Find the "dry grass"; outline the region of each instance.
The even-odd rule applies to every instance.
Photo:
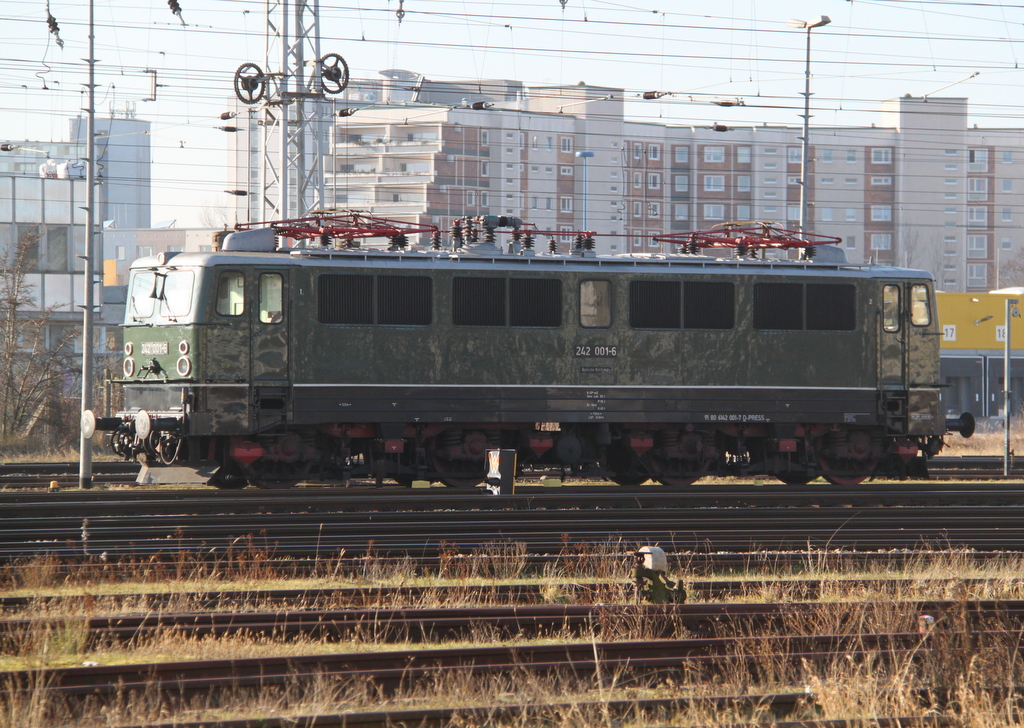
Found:
[[[453,725],[584,727],[588,726],[715,725],[771,719],[768,709],[741,705],[723,709],[700,703],[676,711],[622,715],[590,703],[633,697],[691,697],[811,691],[816,701],[796,718],[844,718],[952,716],[964,727],[1018,725],[1017,705],[1003,693],[1022,683],[1020,629],[997,621],[978,628],[957,608],[937,621],[925,648],[897,654],[878,649],[855,655],[838,652],[797,661],[763,638],[773,635],[882,634],[917,631],[917,615],[901,603],[926,599],[967,600],[1023,597],[1022,560],[1011,556],[1001,562],[977,561],[969,551],[935,549],[906,560],[855,570],[826,554],[808,553],[800,571],[818,585],[817,610],[793,612],[781,623],[766,627],[739,620],[718,626],[719,634],[758,638],[738,642],[725,670],[695,668],[643,677],[604,669],[598,675],[538,674],[524,668],[500,675],[443,674],[386,692],[370,682],[351,683],[324,678],[256,692],[216,694],[174,703],[148,695],[126,694],[108,704],[92,704],[75,712],[45,691],[46,672],[38,673],[37,684],[16,686],[0,672],[0,728],[56,726],[116,726],[246,717],[252,719],[313,714],[452,706],[541,705],[530,714],[466,718]],[[428,647],[649,639],[665,628],[631,609],[630,568],[626,544],[579,545],[565,542],[562,557],[551,562],[539,573],[530,573],[522,546],[505,542],[468,555],[449,543],[437,570],[427,574],[411,563],[368,557],[358,562],[325,559],[321,578],[283,584],[276,581],[272,561],[248,552],[244,560],[207,568],[189,560],[163,566],[178,576],[170,582],[154,582],[153,564],[139,564],[135,582],[118,572],[117,591],[127,594],[140,587],[180,591],[181,597],[158,608],[171,612],[207,610],[197,590],[417,584],[447,588],[427,591],[411,606],[494,604],[494,600],[458,586],[509,581],[540,582],[545,600],[558,603],[599,602],[610,606],[586,635],[556,629],[541,639],[500,636],[485,623],[460,641],[406,642],[391,634],[384,645],[372,624],[342,639],[293,639],[252,635],[194,638],[169,630],[123,644],[87,645],[84,616],[111,613],[143,613],[154,608],[145,596],[37,603],[25,610],[38,624],[3,645],[0,662],[6,669],[54,667],[92,661],[104,664],[378,651],[408,651]],[[43,558],[10,567],[4,575],[6,586],[41,595],[61,591],[81,594],[105,583],[103,570],[66,573],[55,560]],[[793,577],[790,565],[774,569],[761,560],[757,577],[768,580],[734,601],[787,602],[803,597],[783,580]],[[255,595],[232,606],[245,609],[278,608]],[[937,698],[950,691],[954,702],[922,703],[920,689],[931,689]],[[582,581],[604,583],[598,593],[584,596],[571,585]],[[687,637],[686,629],[676,624],[676,637]],[[692,584],[696,576],[682,572],[684,583]],[[329,608],[327,601],[298,606]],[[865,585],[864,577],[884,581]]]

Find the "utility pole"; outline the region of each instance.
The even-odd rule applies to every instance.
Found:
[[[81,410],[83,415],[92,408],[92,395],[94,359],[93,335],[94,325],[95,225],[95,173],[96,169],[95,124],[95,41],[94,0],[88,0],[88,58],[84,59],[88,67],[87,93],[86,190],[86,229],[83,284],[84,288],[83,304],[82,383]],[[88,489],[92,487],[92,447],[91,437],[87,438],[83,432],[80,436],[80,458],[79,489]]]

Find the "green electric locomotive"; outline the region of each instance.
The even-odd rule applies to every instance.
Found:
[[[281,249],[272,228],[233,233],[215,253],[164,253],[132,264],[124,328],[123,410],[110,417],[84,416],[85,431],[106,430],[115,453],[145,463],[140,478],[152,482],[207,482],[218,487],[286,487],[305,479],[384,478],[406,484],[419,479],[470,487],[483,481],[487,449],[515,448],[520,468],[605,477],[625,486],[652,480],[668,485],[687,485],[704,476],[766,474],[795,485],[822,476],[834,483],[856,483],[870,476],[922,474],[950,428],[970,435],[969,416],[947,422],[939,405],[939,346],[933,282],[928,273],[882,266],[691,255],[597,256],[584,248],[562,256],[488,242],[457,250],[374,250],[327,244]]]

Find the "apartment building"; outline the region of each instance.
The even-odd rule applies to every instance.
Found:
[[[341,209],[362,209],[380,215],[449,228],[453,219],[467,215],[515,215],[552,234],[563,251],[571,239],[570,231],[595,230],[598,251],[607,254],[654,254],[671,252],[652,240],[653,235],[706,229],[727,221],[770,221],[795,229],[799,218],[802,143],[800,126],[693,126],[633,121],[627,115],[627,103],[644,103],[620,89],[585,85],[524,88],[508,81],[434,83],[408,72],[390,70],[378,82],[355,82],[332,125],[326,169],[327,203]],[[808,168],[809,230],[838,237],[849,261],[900,265],[930,270],[945,291],[979,291],[1024,283],[1024,265],[1016,264],[1024,239],[1020,231],[1024,129],[981,129],[968,125],[968,99],[907,97],[882,102],[878,123],[865,127],[811,126]],[[252,179],[252,168],[239,174]]]

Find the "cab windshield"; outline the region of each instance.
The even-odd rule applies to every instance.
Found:
[[[141,270],[134,272],[131,282],[126,315],[126,323],[157,320],[175,323],[192,312],[193,293],[195,276],[192,270],[157,270]]]

